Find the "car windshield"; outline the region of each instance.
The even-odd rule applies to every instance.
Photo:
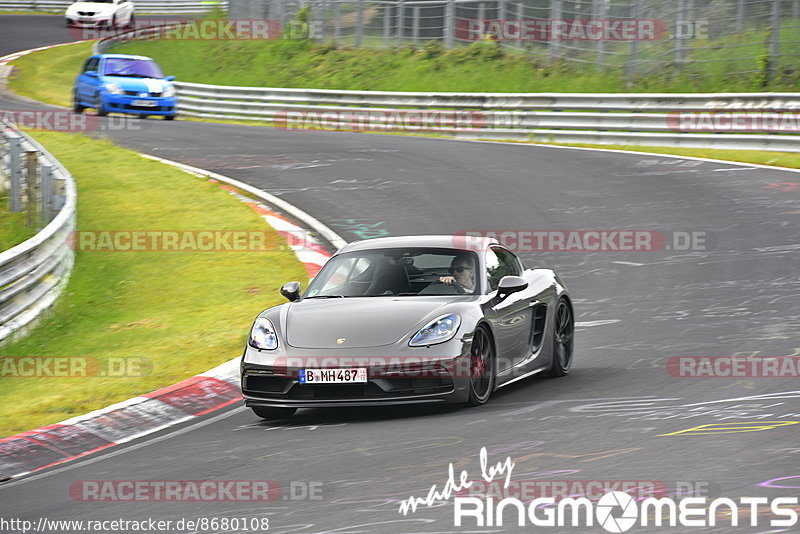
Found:
[[[331,259],[314,279],[304,294],[304,298],[328,298],[474,294],[479,292],[477,270],[478,262],[476,253],[452,249],[426,248],[395,248],[356,251],[339,255]]]
[[[146,78],[163,78],[163,75],[156,63],[148,59],[107,58],[105,62],[104,73],[105,76],[137,77]]]

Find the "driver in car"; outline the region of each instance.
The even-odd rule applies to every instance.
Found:
[[[438,279],[443,284],[459,286],[469,293],[473,292],[475,288],[475,275],[473,261],[470,255],[464,254],[455,257],[452,261],[449,269],[451,276],[443,276]]]

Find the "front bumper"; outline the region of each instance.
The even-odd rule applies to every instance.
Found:
[[[443,344],[422,349],[395,347],[398,351],[385,350],[383,355],[376,355],[374,349],[356,349],[348,351],[335,349],[323,351],[291,348],[289,353],[275,354],[247,347],[241,364],[241,383],[245,406],[305,408],[390,405],[432,403],[463,403],[468,397],[470,380],[468,371],[471,340],[470,336],[465,340],[455,339]],[[367,383],[301,385],[298,371],[305,367],[339,368],[356,367],[367,367]]]
[[[69,15],[65,17],[67,25],[70,26],[88,28],[105,28],[111,26],[111,18],[106,16],[102,17],[87,17],[76,15]]]
[[[106,94],[104,97],[104,104],[107,111],[112,112],[147,115],[175,115],[177,111],[177,97],[143,97],[128,95],[120,95]],[[141,106],[137,101],[155,102],[155,106]]]

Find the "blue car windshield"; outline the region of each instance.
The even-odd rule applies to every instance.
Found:
[[[158,66],[151,60],[116,58],[107,58],[105,62],[104,73],[102,73],[106,76],[137,77],[142,78],[164,78],[164,77]]]

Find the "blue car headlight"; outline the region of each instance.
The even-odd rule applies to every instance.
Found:
[[[419,330],[409,341],[409,346],[415,347],[436,344],[445,342],[453,338],[460,325],[461,320],[459,315],[455,314],[449,314],[438,318]]]
[[[275,350],[278,346],[278,338],[273,324],[267,319],[263,317],[258,317],[253,324],[249,337],[249,344],[253,347],[262,350]]]
[[[162,97],[173,97],[176,95],[176,91],[174,87],[175,86],[169,85],[164,88],[164,89],[162,93]]]
[[[106,83],[104,87],[105,87],[105,91],[110,94],[119,95],[124,95],[124,90],[117,84],[112,82],[110,83]]]

